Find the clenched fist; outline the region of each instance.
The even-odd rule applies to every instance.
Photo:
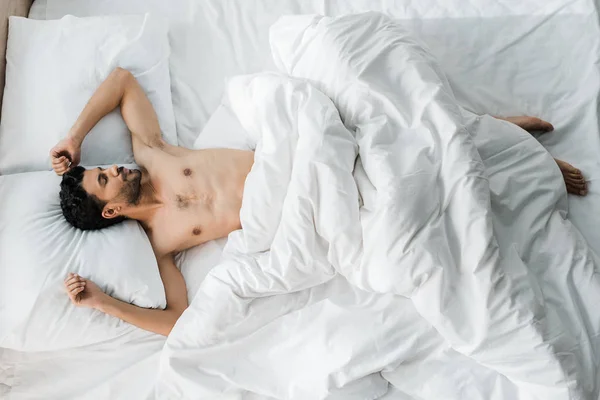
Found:
[[[80,307],[98,308],[104,296],[107,296],[95,283],[76,274],[69,273],[64,282],[64,284],[70,299],[73,304]]]
[[[58,144],[51,149],[50,154],[52,167],[58,175],[62,175],[67,172],[72,168],[78,165],[80,161],[81,145],[77,140],[71,137],[67,137],[59,142]]]

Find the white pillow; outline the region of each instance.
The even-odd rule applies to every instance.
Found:
[[[230,107],[227,93],[225,93],[221,102],[217,109],[212,115],[204,128],[195,141],[193,147],[195,149],[220,148],[226,148],[242,150],[255,150],[256,144],[247,133],[240,123],[237,117],[233,112]]]
[[[65,136],[100,83],[117,67],[122,67],[132,72],[144,89],[156,111],[165,140],[172,144],[178,144],[171,96],[168,58],[170,53],[167,24],[160,18],[147,14],[139,15],[81,18],[66,16],[60,20],[40,21],[17,17],[10,17],[7,50],[6,81],[0,126],[0,174],[45,170],[50,169],[49,150]],[[117,108],[98,123],[83,143],[81,164],[87,165],[132,163],[133,157],[130,134]]]
[[[222,239],[213,240],[179,253],[175,258],[176,264],[179,268],[184,278],[186,285],[188,297],[188,301],[190,304],[197,293],[202,282],[211,269],[219,263],[224,248],[227,242],[227,238],[220,238]]]
[[[72,305],[63,287],[63,280],[70,271],[92,280],[107,293],[121,300],[145,307],[164,308],[166,299],[156,260],[147,236],[137,222],[129,221],[98,231],[82,231],[72,227],[63,217],[59,201],[60,177],[49,171],[0,176],[0,279],[0,346],[25,351],[45,351],[69,348],[91,344],[113,338],[135,328],[120,320],[97,311]]]

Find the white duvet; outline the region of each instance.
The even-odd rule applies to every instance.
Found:
[[[458,106],[442,71],[428,52],[396,23],[378,13],[332,18],[312,16],[284,17],[271,30],[272,55],[281,72],[232,78],[228,86],[232,110],[257,145],[253,169],[247,178],[241,215],[243,230],[231,234],[220,264],[207,275],[195,299],[174,327],[161,356],[161,369],[155,391],[158,398],[187,398],[375,399],[387,394],[389,381],[406,394],[419,398],[489,399],[489,392],[513,399],[588,399],[597,391],[596,357],[600,292],[596,260],[577,231],[564,219],[566,199],[559,171],[543,148],[522,129],[487,116],[478,117]],[[472,377],[472,385],[452,385],[460,380]]]

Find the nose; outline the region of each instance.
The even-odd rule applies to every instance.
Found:
[[[118,169],[117,165],[112,165],[109,170],[111,174],[111,175],[115,176],[115,177],[119,175],[119,167]]]

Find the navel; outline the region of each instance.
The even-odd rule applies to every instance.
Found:
[[[193,171],[189,168],[185,168],[183,172],[185,176],[191,176],[192,172]]]
[[[201,231],[202,230],[198,227],[195,227],[193,230],[192,234],[196,236],[200,235]]]

